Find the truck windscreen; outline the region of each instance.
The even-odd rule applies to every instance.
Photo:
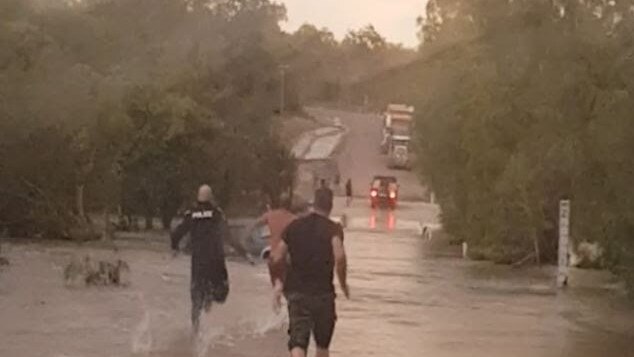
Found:
[[[394,135],[409,135],[409,134],[411,130],[411,123],[408,121],[394,121],[392,124],[392,131]]]

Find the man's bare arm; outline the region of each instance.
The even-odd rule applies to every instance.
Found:
[[[340,285],[347,299],[350,295],[349,288],[347,284],[347,258],[345,250],[342,239],[338,236],[334,236],[332,240],[333,252],[335,260],[335,265],[337,277]]]
[[[171,232],[170,237],[171,243],[171,247],[173,252],[179,252],[179,244],[181,240],[185,235],[189,233],[192,223],[191,212],[187,211],[185,215],[182,222]]]
[[[288,252],[288,247],[286,243],[287,242],[281,241],[280,242],[277,246],[271,253],[272,264],[276,265],[285,262],[286,256]]]

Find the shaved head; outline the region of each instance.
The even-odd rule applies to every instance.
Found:
[[[205,184],[205,185],[200,186],[198,190],[197,199],[200,202],[211,202],[213,198],[213,192],[210,186]]]

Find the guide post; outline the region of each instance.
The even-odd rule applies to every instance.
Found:
[[[568,264],[569,242],[570,212],[570,200],[565,199],[560,201],[559,208],[559,234],[558,257],[558,262],[557,285],[559,288],[566,286],[568,282]]]

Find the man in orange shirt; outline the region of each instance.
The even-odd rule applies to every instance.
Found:
[[[272,203],[272,207],[255,222],[253,229],[266,225],[270,231],[269,244],[271,252],[276,250],[282,239],[282,234],[288,225],[298,217],[290,212],[291,202],[289,196],[284,196],[278,201]],[[274,308],[279,308],[286,271],[286,264],[282,262],[274,265],[271,257],[269,257],[268,264],[271,282],[274,287]]]

